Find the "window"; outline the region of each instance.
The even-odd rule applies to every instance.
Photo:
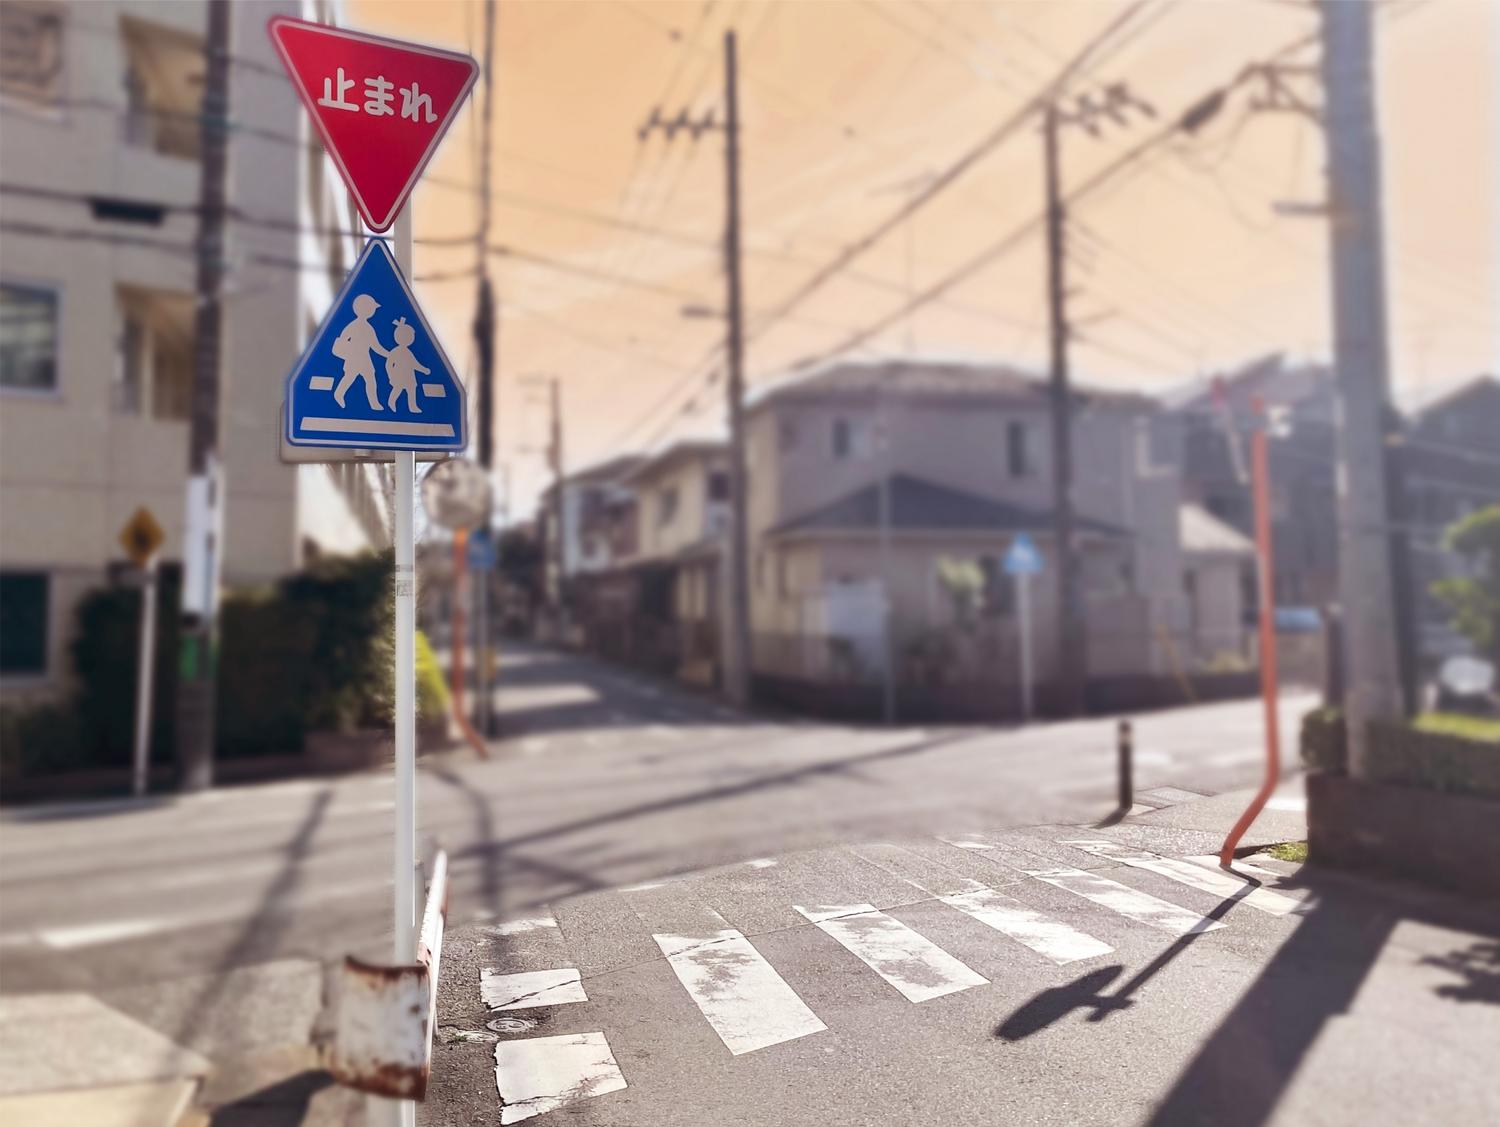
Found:
[[[730,478],[727,471],[715,470],[708,473],[708,499],[712,502],[728,502],[730,498]]]
[[[870,458],[873,454],[873,431],[868,424],[853,420],[841,418],[834,420],[831,433],[832,453],[835,460],[843,460],[855,458]]]
[[[674,520],[678,506],[678,489],[674,486],[658,491],[657,523],[659,527],[668,525]]]
[[[52,3],[22,2],[0,4],[0,91],[5,97],[42,105],[56,102],[61,92],[63,61],[63,10],[61,5]]]
[[[1011,420],[1006,425],[1006,454],[1009,477],[1014,478],[1024,478],[1032,475],[1032,458],[1028,441],[1029,429],[1023,421]]]
[[[47,667],[47,635],[49,592],[49,576],[40,572],[2,572],[0,576],[0,674],[44,674]]]
[[[126,52],[124,136],[128,144],[149,148],[164,155],[196,160],[201,156],[201,112],[205,70],[203,39],[176,30],[131,17],[121,17],[121,36]]]
[[[833,424],[832,433],[832,449],[833,457],[838,460],[846,459],[850,456],[851,446],[851,430],[849,420],[841,419],[836,419]]]
[[[116,291],[119,328],[116,374],[115,407],[120,413],[141,415],[161,420],[181,420],[189,418],[192,380],[193,301],[185,295],[122,286]]]
[[[797,444],[798,432],[795,420],[789,419],[781,419],[778,424],[778,439],[779,449],[784,452],[795,449]]]
[[[32,391],[55,391],[57,386],[57,336],[58,302],[56,291],[46,289],[6,284],[0,287],[0,387]]]

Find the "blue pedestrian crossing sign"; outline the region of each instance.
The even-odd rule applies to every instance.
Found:
[[[488,529],[480,529],[469,534],[466,545],[468,570],[476,573],[494,571],[496,563],[493,539]]]
[[[1006,575],[1029,575],[1040,574],[1043,570],[1043,558],[1028,535],[1022,532],[1014,538],[1003,559],[1003,569]]]
[[[457,451],[466,445],[466,404],[464,388],[421,312],[409,286],[383,241],[370,240],[312,341],[286,381],[285,435],[289,445],[423,451]]]

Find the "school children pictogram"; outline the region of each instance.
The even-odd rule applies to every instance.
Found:
[[[360,447],[372,449],[457,450],[465,446],[465,392],[389,252],[379,240],[371,240],[287,383],[287,440],[291,445]]]

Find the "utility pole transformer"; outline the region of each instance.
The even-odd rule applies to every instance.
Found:
[[[1402,696],[1391,557],[1384,437],[1389,392],[1380,159],[1372,70],[1374,4],[1321,2],[1330,224],[1335,365],[1339,407],[1339,580],[1346,676],[1344,697],[1350,775],[1365,777],[1369,721],[1400,717]]]
[[[230,14],[228,0],[208,0],[205,44],[206,68],[200,128],[202,154],[197,242],[196,291],[189,446],[177,701],[177,755],[180,789],[197,792],[212,786],[215,731],[216,618],[221,561],[225,481],[218,454],[222,312],[221,295],[225,250],[229,98]]]
[[[1085,668],[1084,625],[1080,597],[1074,536],[1071,395],[1068,361],[1068,335],[1064,271],[1065,207],[1061,197],[1058,144],[1059,111],[1055,103],[1047,107],[1044,123],[1045,150],[1046,238],[1048,265],[1047,288],[1050,328],[1050,374],[1049,391],[1052,443],[1053,509],[1057,594],[1057,667],[1058,707],[1064,716],[1081,715],[1084,706]]]
[[[748,563],[747,473],[744,428],[743,343],[743,301],[741,267],[736,32],[727,30],[724,37],[726,123],[725,127],[726,193],[725,266],[727,289],[728,341],[727,391],[729,435],[731,524],[729,549],[725,556],[728,588],[724,688],[732,704],[742,707],[750,703],[751,651],[749,633],[750,609]]]

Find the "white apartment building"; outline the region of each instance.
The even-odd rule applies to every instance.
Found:
[[[118,532],[138,506],[147,506],[166,531],[163,567],[181,563],[193,347],[194,263],[206,6],[193,0],[123,0],[107,3],[19,0],[0,7],[0,405],[0,699],[55,692],[68,678],[67,648],[75,604],[125,561]],[[221,354],[220,456],[225,480],[223,581],[229,587],[266,583],[299,568],[313,554],[347,552],[388,542],[388,509],[381,466],[283,464],[278,455],[283,380],[358,252],[358,239],[333,232],[357,229],[336,172],[320,149],[266,36],[265,21],[277,11],[327,21],[333,14],[325,3],[274,2],[232,5],[227,262]]]

